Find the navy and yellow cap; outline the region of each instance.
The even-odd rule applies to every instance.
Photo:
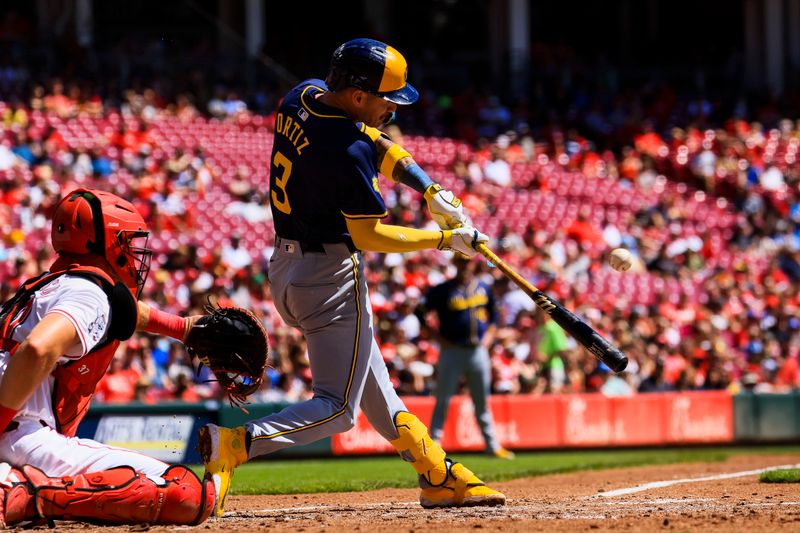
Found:
[[[330,90],[335,91],[350,87],[354,87],[386,99],[399,105],[407,105],[416,102],[419,96],[418,91],[406,81],[408,69],[406,60],[400,52],[384,43],[372,39],[360,38],[344,42],[334,52],[326,82]]]

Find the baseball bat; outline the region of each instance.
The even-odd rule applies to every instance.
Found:
[[[476,245],[476,250],[490,262],[496,266],[518,286],[529,295],[541,310],[545,312],[559,325],[585,347],[600,361],[617,373],[623,371],[628,363],[628,359],[619,349],[614,346],[591,327],[557,301],[546,294],[523,278],[488,248],[484,243]]]

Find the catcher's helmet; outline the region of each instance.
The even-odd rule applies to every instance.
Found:
[[[55,251],[60,254],[95,254],[105,258],[115,273],[138,299],[149,272],[152,252],[147,246],[149,231],[143,218],[131,203],[109,192],[80,188],[72,191],[62,198],[56,206],[52,220],[51,239]]]
[[[330,90],[334,92],[348,87],[355,87],[400,105],[412,104],[418,100],[418,91],[406,81],[408,68],[406,60],[400,52],[384,43],[372,39],[360,38],[345,42],[334,51],[326,81]]]

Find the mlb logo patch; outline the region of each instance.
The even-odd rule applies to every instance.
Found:
[[[298,115],[303,121],[307,120],[307,119],[309,115],[307,111],[303,108],[299,108],[297,113]]]
[[[287,253],[294,253],[295,251],[295,245],[290,243],[286,243],[285,245],[284,243],[284,251]]]

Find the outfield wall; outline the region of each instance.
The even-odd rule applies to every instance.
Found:
[[[650,446],[708,443],[787,442],[800,440],[800,393],[732,396],[726,392],[696,392],[642,394],[630,397],[608,397],[598,394],[586,394],[553,396],[505,395],[490,398],[497,433],[502,445],[514,449]],[[247,405],[249,416],[236,408],[214,402],[200,404],[168,403],[156,404],[94,405],[78,430],[78,436],[97,440],[111,445],[134,449],[170,463],[199,463],[196,447],[197,429],[209,421],[231,427],[280,410],[287,404],[280,403]],[[283,456],[313,456],[394,453],[390,445],[372,428],[360,412],[355,426],[351,431],[304,446],[286,449],[277,454]],[[444,431],[443,446],[449,451],[480,451],[484,446],[468,396],[455,396],[451,403]],[[434,402],[432,397],[406,397],[405,401],[408,408],[426,424],[430,423]]]
[[[497,436],[504,446],[515,449],[658,445],[685,443],[733,442],[733,403],[729,394],[722,392],[697,393],[665,393],[612,398],[597,394],[530,396],[496,396],[491,398]],[[475,418],[471,401],[465,396],[453,397],[447,416],[442,443],[445,449],[452,451],[479,451],[485,447]],[[391,446],[378,436],[363,415],[359,414],[355,429],[332,438],[333,453],[337,455],[383,452],[393,452]],[[405,398],[407,407],[426,424],[430,422],[434,401],[431,397]]]

